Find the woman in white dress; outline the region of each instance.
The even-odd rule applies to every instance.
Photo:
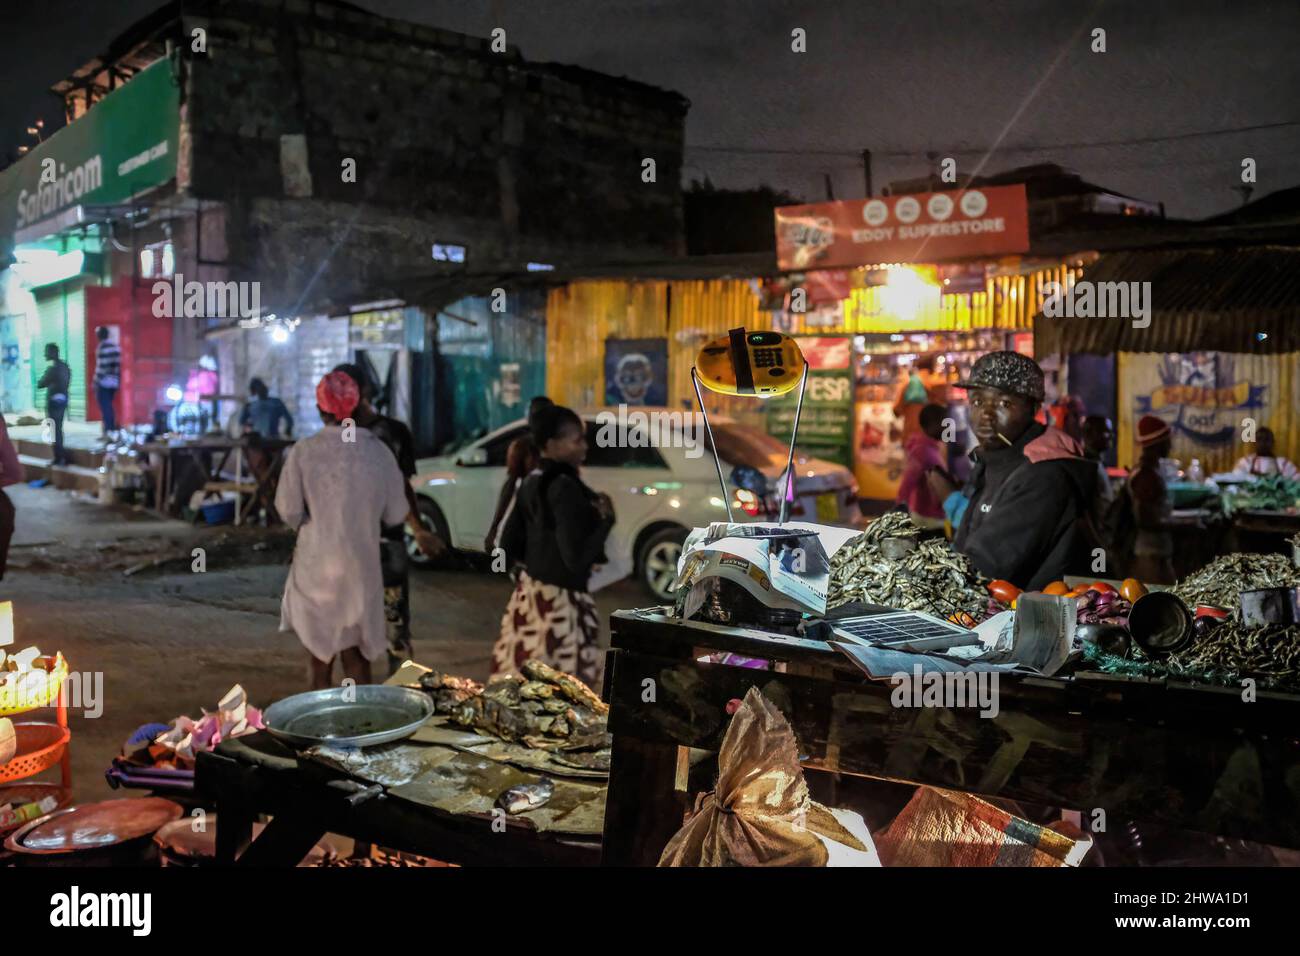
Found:
[[[350,421],[360,397],[355,381],[342,372],[331,372],[317,386],[317,404],[325,426],[317,434],[297,442],[286,456],[274,503],[284,521],[299,532],[282,602],[281,631],[294,631],[310,655],[312,688],[329,688],[334,658],[340,658],[344,675],[360,684],[371,683],[370,660],[383,654],[387,648],[382,583],[379,561],[381,526],[401,524],[407,513],[404,479],[392,453],[374,434]]]

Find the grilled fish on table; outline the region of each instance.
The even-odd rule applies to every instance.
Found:
[[[606,729],[608,706],[581,681],[538,661],[528,661],[521,667],[525,675],[496,679],[484,686],[468,679],[432,672],[421,676],[420,684],[432,696],[436,713],[447,716],[451,723],[486,732],[511,742],[518,742],[532,748],[550,751],[568,751],[608,747],[610,742]]]

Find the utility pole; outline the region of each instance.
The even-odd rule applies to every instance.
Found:
[[[872,157],[870,149],[863,149],[861,154],[864,172],[865,188],[865,196],[870,199],[873,195],[872,168]]]

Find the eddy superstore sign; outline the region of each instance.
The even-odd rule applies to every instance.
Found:
[[[912,262],[1024,252],[1029,250],[1027,200],[1023,184],[954,191],[936,192],[776,208],[775,213],[778,262],[780,269],[816,269],[890,262]]]

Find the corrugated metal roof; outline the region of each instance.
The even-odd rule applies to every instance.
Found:
[[[1078,280],[1100,283],[1148,283],[1149,325],[1136,329],[1131,318],[1046,317],[1041,312],[1034,317],[1034,346],[1039,358],[1055,353],[1180,352],[1203,350],[1231,352],[1287,352],[1300,350],[1300,246],[1255,246],[1150,250],[1102,253]]]

